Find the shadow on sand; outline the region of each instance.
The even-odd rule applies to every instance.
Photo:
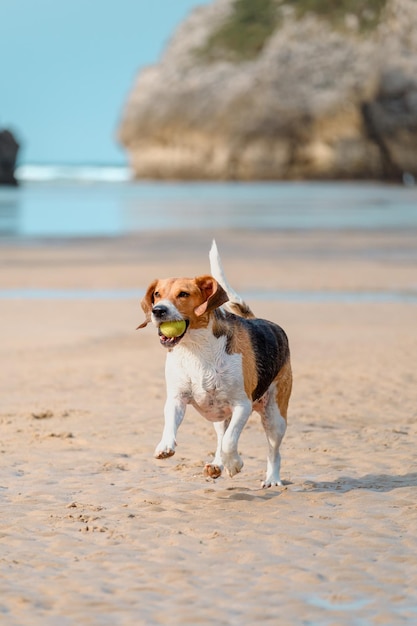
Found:
[[[354,490],[364,489],[373,491],[388,492],[398,488],[409,487],[417,487],[417,472],[414,472],[401,475],[377,474],[368,474],[359,478],[355,478],[347,476],[343,476],[333,481],[304,481],[305,491],[333,491],[348,492]]]

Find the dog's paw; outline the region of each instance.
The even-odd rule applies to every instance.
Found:
[[[278,478],[275,478],[271,477],[273,478],[268,478],[264,481],[262,481],[261,486],[263,488],[267,488],[275,486],[282,487],[283,485],[282,481]]]
[[[158,459],[163,459],[168,458],[174,455],[175,454],[175,450],[169,447],[162,448],[158,447],[157,447],[154,454],[154,457]]]
[[[207,463],[204,468],[204,476],[209,477],[213,479],[216,479],[220,477],[222,472],[222,467],[218,465],[214,464]]]
[[[244,464],[240,456],[237,454],[235,455],[228,455],[223,459],[224,465],[230,477],[232,477],[241,471]]]

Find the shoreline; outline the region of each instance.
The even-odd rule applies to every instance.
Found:
[[[182,276],[204,274],[209,271],[208,252],[212,239],[216,239],[232,282],[237,289],[250,293],[263,292],[329,291],[366,292],[414,292],[416,287],[415,272],[417,261],[417,229],[383,231],[343,230],[325,231],[321,230],[287,231],[277,230],[214,229],[146,232],[122,237],[102,238],[42,239],[14,242],[0,247],[0,284],[3,289],[70,289],[111,290],[115,289],[136,290],[145,288],[154,277],[170,275]]]
[[[417,287],[413,290],[409,288],[403,290],[343,291],[325,290],[327,291],[309,290],[253,291],[241,292],[240,295],[247,301],[260,301],[306,303],[343,303],[347,304],[376,303],[394,303],[417,304]],[[104,300],[139,300],[146,292],[145,288],[135,290],[131,289],[49,289],[23,288],[11,288],[9,289],[0,289],[0,300],[27,300],[31,301],[42,300],[89,301]]]

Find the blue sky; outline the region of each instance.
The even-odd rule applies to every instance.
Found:
[[[0,0],[0,127],[9,127],[15,132],[22,144],[19,163],[72,164],[122,164],[126,162],[126,156],[115,140],[116,130],[125,101],[140,68],[157,61],[167,41],[180,21],[197,5],[207,4],[208,0],[11,0]]]

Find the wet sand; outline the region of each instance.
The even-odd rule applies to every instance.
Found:
[[[179,432],[176,456],[161,462],[151,456],[161,434],[164,397],[164,352],[153,329],[134,330],[143,317],[137,299],[1,299],[0,499],[0,621],[8,626],[172,624],[250,625],[255,624],[413,624],[417,619],[417,449],[417,305],[409,302],[317,301],[279,301],[265,297],[249,302],[257,314],[280,323],[289,334],[295,376],[287,433],[282,447],[284,488],[260,489],[265,467],[266,444],[258,416],[253,414],[240,440],[240,449],[245,465],[240,475],[212,480],[202,477],[204,464],[216,448],[212,426],[190,408]],[[238,290],[247,292],[283,290],[360,292],[415,292],[417,285],[417,237],[415,232],[318,233],[224,232],[215,233],[230,282]],[[164,275],[196,275],[208,272],[208,250],[212,233],[157,233],[124,239],[7,243],[0,248],[0,288],[49,289],[144,289],[153,278]]]

